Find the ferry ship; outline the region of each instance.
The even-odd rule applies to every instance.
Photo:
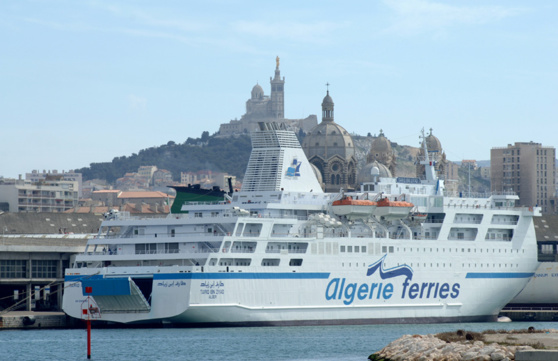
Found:
[[[469,198],[447,192],[434,169],[436,153],[429,154],[423,132],[424,177],[376,178],[373,182],[362,184],[359,190],[324,193],[294,133],[272,123],[262,123],[259,130],[252,134],[252,150],[241,190],[208,199],[177,196],[172,213],[164,219],[133,218],[124,212],[108,214],[96,238],[89,241],[85,253],[76,256],[73,266],[66,271],[63,309],[71,317],[82,318],[94,315],[102,320],[117,323],[176,323],[195,326],[297,325],[495,321],[500,310],[523,289],[538,267],[533,217],[540,215],[540,208],[516,207],[517,195],[495,194],[482,198]]]

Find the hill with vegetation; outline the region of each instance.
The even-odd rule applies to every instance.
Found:
[[[251,152],[251,142],[249,136],[243,135],[232,137],[223,137],[209,136],[209,132],[203,132],[201,138],[188,138],[184,143],[180,144],[170,141],[166,144],[141,150],[129,156],[116,157],[111,162],[91,163],[89,167],[78,169],[76,171],[83,174],[83,180],[102,179],[110,183],[130,172],[137,172],[140,166],[155,166],[159,169],[165,169],[171,172],[175,181],[180,181],[180,172],[194,172],[202,170],[211,170],[217,172],[224,172],[242,178]]]
[[[251,150],[251,143],[249,135],[241,135],[233,137],[219,137],[215,135],[210,136],[208,132],[203,132],[201,138],[188,138],[184,143],[180,144],[170,141],[166,144],[141,150],[129,156],[116,157],[111,162],[93,163],[88,167],[81,168],[75,171],[82,173],[84,180],[99,179],[105,180],[109,183],[113,183],[126,173],[137,172],[140,166],[153,165],[160,169],[166,169],[172,173],[174,181],[180,181],[180,172],[194,172],[205,170],[228,173],[242,179],[248,162]],[[414,177],[416,170],[415,162],[419,148],[391,143],[396,159],[396,175]],[[484,192],[489,190],[489,181],[482,178],[479,170],[472,171],[469,178],[469,170],[461,167],[458,171],[459,179],[459,191]],[[356,158],[360,169],[366,162],[366,156],[374,139],[371,135],[363,136],[353,134]],[[305,134],[301,132],[297,134],[301,144]]]

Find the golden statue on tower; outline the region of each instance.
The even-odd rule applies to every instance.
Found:
[[[276,59],[276,69],[277,69],[279,68],[280,60],[279,56],[277,56]]]

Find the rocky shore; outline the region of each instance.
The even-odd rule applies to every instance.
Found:
[[[486,331],[482,333],[469,332],[461,330],[433,335],[406,335],[392,342],[378,352],[369,356],[369,360],[374,361],[456,361],[460,360],[467,361],[507,361],[516,360],[516,353],[531,352],[542,349],[547,350],[558,349],[558,330],[535,330],[531,327],[527,330],[501,331]]]

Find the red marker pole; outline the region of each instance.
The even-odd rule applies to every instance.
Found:
[[[89,317],[87,320],[87,359],[91,359],[91,321]]]

